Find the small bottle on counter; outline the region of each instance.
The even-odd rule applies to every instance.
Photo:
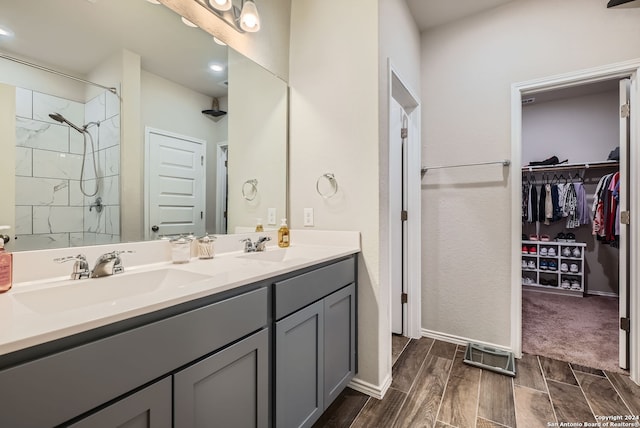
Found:
[[[0,293],[5,292],[11,289],[12,285],[12,272],[13,268],[12,261],[12,253],[5,250],[4,246],[6,242],[4,234],[0,234]],[[9,229],[9,226],[1,226],[0,230],[4,230]],[[7,237],[6,237],[8,242],[8,235]]]
[[[262,222],[262,218],[257,218],[256,226],[255,228],[255,232],[263,232],[264,230]]]
[[[191,240],[181,235],[180,237],[170,240],[171,246],[171,250],[172,262],[177,264],[180,263],[186,263],[190,261],[191,253]]]
[[[286,222],[286,218],[282,220],[281,225],[278,231],[278,245],[280,248],[284,248],[289,247],[290,243],[290,232]]]
[[[207,234],[197,240],[197,249],[199,259],[212,259],[214,256],[214,249],[213,244],[216,237],[211,237]]]

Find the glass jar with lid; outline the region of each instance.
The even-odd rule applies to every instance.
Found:
[[[202,237],[197,239],[197,253],[199,259],[212,259],[214,256],[214,249],[213,245],[215,238],[207,234]]]
[[[187,237],[182,236],[170,240],[171,248],[171,254],[173,263],[186,263],[190,261],[191,251],[191,240]]]

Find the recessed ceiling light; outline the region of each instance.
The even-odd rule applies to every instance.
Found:
[[[194,23],[190,21],[184,17],[181,17],[182,22],[186,25],[190,27],[197,28],[198,26]]]
[[[8,37],[12,37],[15,35],[13,31],[11,29],[4,27],[0,26],[0,36]]]
[[[223,41],[214,36],[213,35],[213,39],[215,43],[222,46],[226,46],[227,44]]]
[[[222,65],[216,64],[212,64],[208,67],[213,71],[216,72],[220,72],[224,70],[224,68]]]

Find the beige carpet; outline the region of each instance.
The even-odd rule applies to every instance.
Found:
[[[523,290],[523,352],[549,357],[590,367],[624,373],[618,366],[618,299],[613,297],[587,296],[583,298]]]

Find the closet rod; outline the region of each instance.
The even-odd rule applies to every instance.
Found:
[[[497,161],[470,163],[464,164],[448,165],[424,167],[421,168],[421,173],[423,174],[432,169],[454,168],[461,167],[474,166],[485,165],[500,164],[504,166],[510,166],[510,160],[504,159],[505,160]]]
[[[101,85],[97,83],[80,78],[46,67],[36,64],[17,58],[4,54],[0,54],[0,58],[15,62],[24,65],[43,71],[63,77],[83,83],[91,85],[107,90],[116,95],[119,96],[115,87],[109,87]]]
[[[548,172],[563,171],[583,169],[616,167],[619,167],[619,161],[599,161],[597,162],[592,162],[569,164],[564,164],[553,166],[522,166],[522,172]]]

